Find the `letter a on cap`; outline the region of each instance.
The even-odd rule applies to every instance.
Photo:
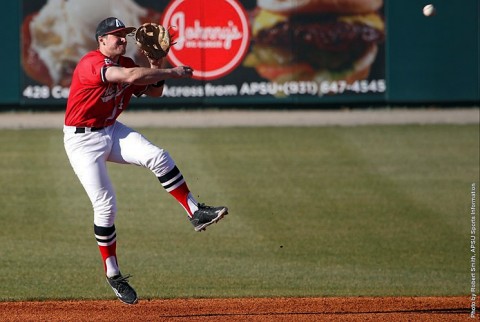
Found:
[[[117,18],[115,23],[116,25],[116,27],[124,27],[123,23],[119,20]]]

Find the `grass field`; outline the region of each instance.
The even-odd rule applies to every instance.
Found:
[[[479,185],[479,125],[403,125],[397,126],[242,128],[203,129],[140,129],[148,138],[171,153],[198,199],[207,203],[228,205],[231,213],[222,222],[201,233],[195,233],[182,208],[163,189],[148,169],[111,164],[109,169],[116,188],[119,204],[117,227],[119,261],[123,272],[135,276],[130,280],[142,298],[275,296],[411,296],[467,295],[470,289],[470,224],[471,184]],[[86,195],[70,167],[63,148],[61,130],[0,130],[0,224],[0,300],[115,298],[104,279],[100,256],[93,235],[93,214]]]

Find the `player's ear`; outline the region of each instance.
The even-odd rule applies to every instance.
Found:
[[[106,35],[102,36],[100,36],[99,35],[98,40],[99,45],[100,43],[104,45],[105,45],[105,37]]]

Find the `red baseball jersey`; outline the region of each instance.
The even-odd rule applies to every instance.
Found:
[[[99,50],[95,50],[88,53],[80,60],[75,69],[73,75],[66,109],[65,120],[65,125],[81,127],[102,127],[112,125],[118,117],[128,105],[132,95],[140,96],[147,90],[147,85],[136,85],[125,83],[110,83],[106,80],[105,75],[106,70],[112,66],[120,66],[128,68],[137,67],[134,61],[130,58],[121,56],[117,64],[102,54]]]

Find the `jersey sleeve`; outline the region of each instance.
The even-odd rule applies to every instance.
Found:
[[[105,72],[109,65],[103,57],[99,55],[89,55],[83,58],[79,63],[77,67],[79,70],[79,80],[83,85],[88,86],[92,86],[94,87],[104,83],[106,83]]]

